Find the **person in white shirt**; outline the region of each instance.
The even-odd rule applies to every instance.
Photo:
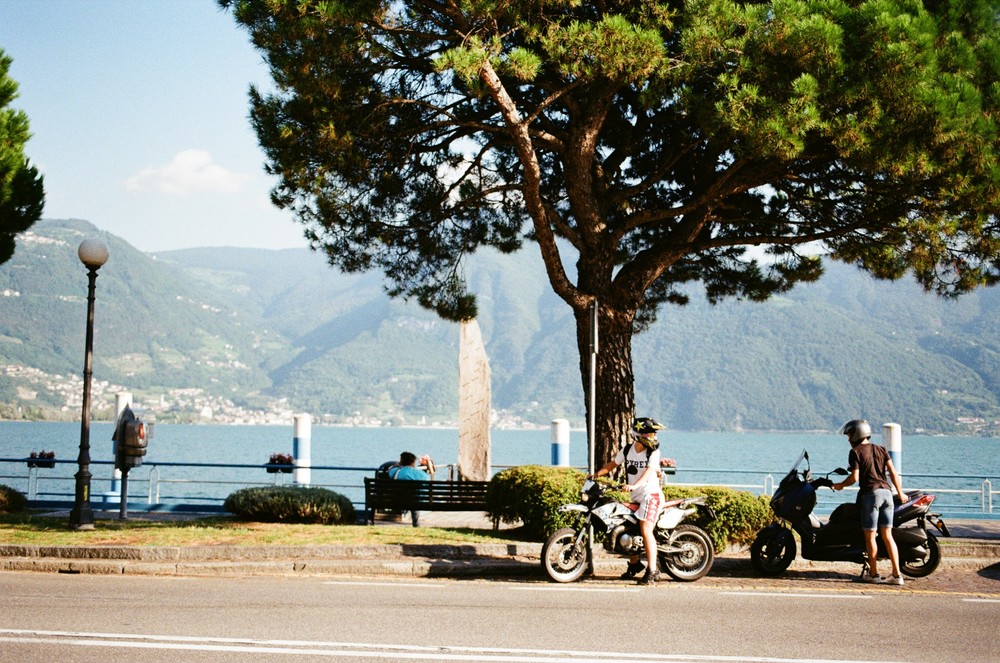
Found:
[[[664,427],[653,419],[644,417],[635,420],[630,431],[633,440],[617,453],[615,457],[592,476],[597,477],[607,475],[621,465],[625,465],[627,488],[630,492],[631,502],[637,505],[636,516],[640,524],[646,556],[646,572],[640,580],[639,584],[654,585],[660,576],[657,566],[657,549],[654,535],[655,525],[664,501],[659,475],[660,457],[659,442],[655,434]],[[645,567],[635,554],[630,560],[627,570],[620,576],[626,580],[634,577]]]

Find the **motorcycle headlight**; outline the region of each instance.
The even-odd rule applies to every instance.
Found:
[[[589,501],[590,497],[589,493],[584,492],[581,496],[581,503],[585,503]]]

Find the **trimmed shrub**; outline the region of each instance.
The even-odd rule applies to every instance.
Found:
[[[544,541],[552,532],[569,524],[573,516],[557,512],[558,507],[564,504],[578,502],[585,474],[579,470],[571,468],[531,465],[508,468],[500,472],[491,479],[487,492],[487,512],[492,519],[511,524],[519,521],[523,523],[523,535],[530,540]]]
[[[347,497],[328,489],[312,487],[276,486],[272,487],[255,487],[238,490],[227,497],[223,507],[241,519],[262,522],[278,522],[316,524],[356,524],[356,514],[353,505]]]
[[[705,495],[707,504],[716,512],[717,519],[707,523],[700,515],[685,522],[692,522],[702,527],[712,537],[716,550],[724,550],[729,545],[745,547],[750,545],[761,528],[772,522],[773,518],[767,497],[733,489],[713,486],[693,487],[673,487],[668,485],[663,488],[666,499],[673,499]]]
[[[27,499],[22,493],[8,486],[0,484],[0,513],[14,513],[24,511],[27,507]]]

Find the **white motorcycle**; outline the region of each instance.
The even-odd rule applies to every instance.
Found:
[[[587,571],[591,525],[598,538],[603,534],[603,546],[610,552],[626,556],[634,555],[645,556],[644,543],[638,520],[634,514],[634,505],[624,503],[607,494],[614,488],[588,478],[582,486],[580,503],[561,505],[559,512],[578,514],[573,527],[563,528],[553,533],[543,545],[541,556],[542,564],[547,574],[553,581],[566,583],[578,580]],[[716,518],[714,511],[706,504],[703,496],[666,501],[657,521],[654,533],[659,567],[677,581],[695,581],[706,575],[710,570],[714,561],[714,548],[710,537],[702,528],[682,521],[702,510],[710,521]]]

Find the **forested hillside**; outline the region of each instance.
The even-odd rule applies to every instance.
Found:
[[[198,420],[208,406],[215,420],[245,420],[254,412],[309,412],[319,420],[405,422],[454,420],[457,412],[457,326],[405,302],[388,299],[378,274],[341,275],[308,250],[196,249],[148,255],[82,221],[42,221],[19,239],[15,257],[0,270],[0,414],[31,417],[80,416],[68,381],[82,372],[87,273],[75,255],[82,237],[100,235],[110,244],[111,258],[98,274],[94,380],[127,389],[166,420]],[[830,429],[855,416],[901,423],[906,430],[987,432],[1000,413],[1000,293],[989,289],[956,301],[937,300],[909,282],[879,283],[849,268],[831,263],[823,280],[763,304],[728,302],[712,307],[695,293],[689,306],[665,308],[650,330],[636,338],[634,356],[639,410],[681,429]],[[550,292],[538,258],[530,248],[514,256],[476,255],[466,272],[480,298],[480,319],[493,373],[493,404],[505,421],[546,425],[555,416],[583,425],[583,396],[574,331],[568,308]]]

